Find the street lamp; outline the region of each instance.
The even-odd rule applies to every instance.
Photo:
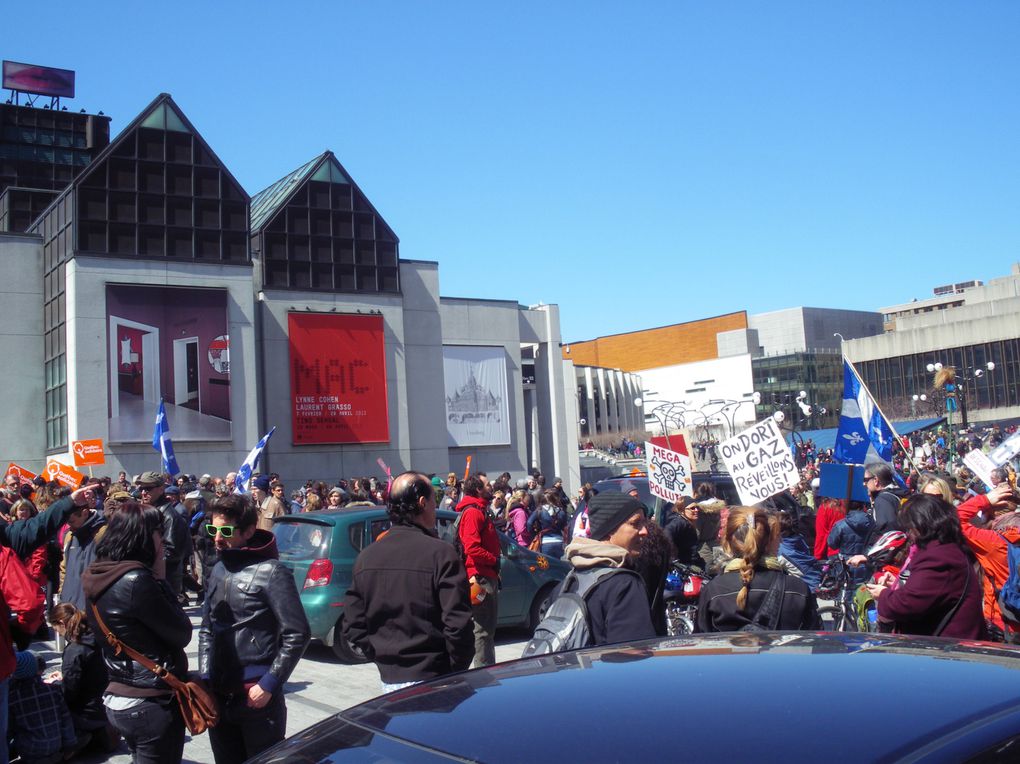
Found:
[[[994,362],[987,362],[983,368],[970,369],[966,368],[959,371],[952,365],[945,365],[937,361],[926,365],[926,369],[934,375],[934,389],[939,392],[944,400],[949,434],[949,467],[953,467],[953,460],[956,453],[956,440],[952,417],[958,406],[961,413],[962,424],[965,429],[969,426],[967,408],[965,383],[977,380],[987,372],[993,372],[996,367]]]
[[[925,402],[929,399],[926,394],[922,393],[923,394],[913,394],[911,398],[911,417],[915,420],[917,417],[916,410],[916,406],[918,402]]]

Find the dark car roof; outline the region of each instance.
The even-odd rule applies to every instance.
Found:
[[[493,762],[517,762],[535,757],[550,761],[632,762],[674,760],[697,761],[960,761],[1020,734],[1020,650],[988,643],[877,634],[739,633],[661,639],[513,661],[413,686],[348,709],[275,749],[264,761],[302,760],[371,761],[377,753],[420,762],[446,757]]]

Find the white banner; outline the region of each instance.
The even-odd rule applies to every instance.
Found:
[[[998,467],[1004,464],[1020,451],[1020,432],[1016,432],[997,447],[989,453],[989,457],[992,463]]]
[[[996,468],[996,464],[980,449],[972,449],[965,455],[963,460],[965,465],[986,484],[988,488],[992,488],[991,476],[991,472]]]
[[[510,436],[505,351],[503,347],[475,346],[443,346],[446,409],[449,446],[505,445],[510,443]]]
[[[799,476],[792,453],[775,421],[769,418],[752,426],[722,443],[719,448],[736,486],[742,502],[746,505],[753,505],[797,484]]]
[[[651,493],[671,503],[675,503],[683,496],[693,496],[693,485],[689,455],[673,451],[646,441],[645,445],[646,459],[646,468]],[[675,434],[672,441],[683,438]]]

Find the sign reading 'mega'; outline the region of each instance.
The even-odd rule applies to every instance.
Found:
[[[293,441],[295,445],[385,442],[389,440],[383,317],[376,315],[353,315],[292,312],[288,314],[291,379]]]

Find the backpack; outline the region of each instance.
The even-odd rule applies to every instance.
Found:
[[[587,601],[597,584],[614,574],[623,573],[638,575],[635,571],[624,568],[599,567],[579,572],[573,569],[566,576],[555,599],[550,606],[545,616],[536,628],[534,634],[522,653],[524,658],[587,647],[593,644],[587,605]]]
[[[998,594],[998,603],[1003,617],[1015,623],[1020,623],[1020,544],[1011,543],[1002,536],[1007,545],[1008,577]]]
[[[459,534],[459,528],[463,516],[463,512],[458,512],[453,523],[449,524],[442,528],[439,534],[440,539],[454,546],[454,547],[463,563],[465,559],[465,552]]]

